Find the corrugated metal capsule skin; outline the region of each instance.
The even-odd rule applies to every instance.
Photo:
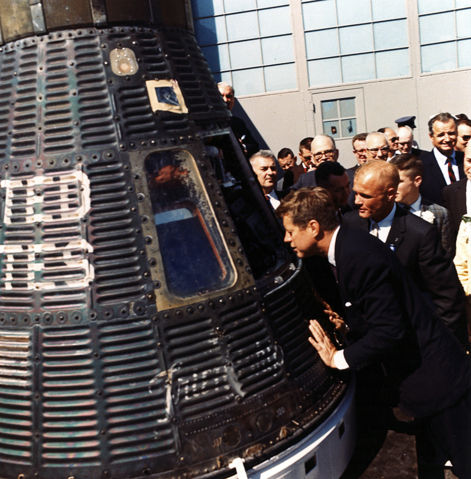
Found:
[[[188,2],[118,1],[1,1],[0,108],[0,362],[0,478],[48,478],[225,477],[230,460],[238,455],[253,464],[291,443],[321,422],[344,395],[345,381],[329,372],[313,353],[307,341],[306,319],[321,314],[305,272],[284,247],[277,220],[271,215],[228,126],[228,114],[190,29]]]

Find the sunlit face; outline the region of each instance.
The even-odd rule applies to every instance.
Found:
[[[285,215],[283,218],[283,224],[285,231],[284,241],[289,244],[298,257],[302,258],[311,256],[319,252],[317,245],[315,228],[318,222],[312,221],[305,227],[301,227],[297,225],[293,224],[291,216]]]
[[[398,148],[398,136],[396,132],[391,128],[385,128],[384,134],[387,140],[390,150],[390,155],[392,155]]]
[[[270,193],[273,189],[275,185],[277,174],[275,161],[273,159],[261,157],[260,156],[253,159],[251,163],[254,172],[260,185],[265,193]]]
[[[383,134],[380,133],[368,135],[366,142],[367,148],[367,155],[368,159],[377,159],[386,161],[389,155],[390,148],[386,138]]]
[[[454,149],[456,143],[457,137],[457,130],[456,125],[454,120],[449,120],[448,122],[434,121],[432,128],[432,134],[429,135],[433,145],[435,147],[443,154],[446,156],[450,156]]]
[[[235,101],[234,90],[229,86],[225,86],[222,85],[218,86],[220,93],[228,109],[231,111],[234,106]]]
[[[389,214],[393,207],[396,194],[396,189],[391,187],[389,188],[381,181],[375,177],[374,172],[371,172],[355,177],[354,183],[355,203],[358,207],[358,213],[361,218],[371,218],[378,223]]]
[[[469,181],[470,179],[471,181],[471,143],[468,143],[467,147],[465,148],[464,157],[464,163],[463,165],[465,174]]]
[[[458,134],[456,143],[455,148],[458,151],[464,151],[468,143],[471,138],[471,126],[469,126],[465,124],[460,124],[457,128],[457,134]]]
[[[278,162],[282,170],[286,171],[294,167],[296,163],[296,157],[290,154],[283,158],[278,158]]]
[[[345,172],[342,176],[330,175],[328,179],[328,184],[327,188],[331,195],[335,204],[336,208],[341,208],[347,205],[349,196],[351,191],[350,182],[348,176]]]
[[[312,156],[314,162],[316,166],[325,161],[337,161],[338,157],[338,151],[335,147],[331,139],[323,136],[318,136],[320,137],[315,137],[311,144],[311,148]]]
[[[406,128],[399,128],[398,133],[398,150],[399,150],[401,154],[406,154],[410,153],[412,149],[413,139],[413,135],[411,131],[410,131]]]
[[[358,164],[362,164],[366,162],[368,158],[367,159],[367,155],[366,140],[356,140],[353,144],[353,152],[357,160]]]
[[[421,181],[421,176],[414,177],[409,173],[403,170],[399,170],[400,179],[396,195],[396,201],[409,205],[413,203],[418,199],[419,195],[419,188]]]

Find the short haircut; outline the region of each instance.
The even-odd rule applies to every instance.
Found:
[[[255,153],[250,157],[249,161],[252,166],[254,161],[257,157],[259,157],[271,159],[276,162],[276,158],[273,153],[269,150],[259,150],[259,151]]]
[[[382,133],[384,134],[387,127],[383,127],[381,128],[380,128],[376,131]]]
[[[455,117],[449,113],[447,112],[442,112],[435,115],[428,121],[428,127],[430,136],[431,135],[433,135],[433,127],[434,123],[438,121],[443,123],[447,123],[450,121],[452,121],[456,123]]]
[[[311,145],[313,138],[314,137],[306,137],[301,140],[299,144],[299,150],[300,152],[302,148],[309,150],[311,149]]]
[[[281,218],[288,215],[295,226],[305,228],[312,219],[316,220],[323,229],[327,231],[333,231],[339,224],[339,220],[333,200],[330,194],[325,188],[319,187],[313,188],[301,188],[288,194],[287,196],[283,198],[275,213]]]
[[[372,159],[359,166],[355,173],[354,177],[354,181],[361,176],[370,172],[370,171],[374,173],[375,180],[378,180],[389,184],[395,188],[397,188],[400,180],[399,176],[399,172],[396,166],[390,163],[383,160]]]
[[[226,82],[222,81],[217,83],[218,88],[226,88],[226,87],[230,88],[233,94],[235,95],[235,91],[234,87]]]
[[[471,127],[471,121],[466,114],[462,113],[457,115],[456,116],[456,125],[458,126],[463,124],[468,126]]]
[[[282,148],[278,153],[277,157],[278,159],[283,158],[285,158],[290,155],[294,157],[294,155],[293,151],[289,148]]]
[[[322,163],[316,168],[315,173],[316,184],[323,187],[327,187],[329,180],[330,175],[338,176],[342,176],[345,172],[345,168],[338,162],[327,161]]]
[[[352,138],[352,147],[356,141],[366,141],[366,136],[367,138],[368,133],[364,132],[366,133],[360,133],[356,135]]]
[[[409,178],[414,178],[417,176],[423,176],[423,165],[422,161],[418,156],[410,154],[400,154],[392,158],[389,163],[395,165],[399,171],[404,171]]]

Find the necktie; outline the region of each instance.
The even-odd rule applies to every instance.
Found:
[[[370,220],[370,234],[376,237],[377,239],[379,236],[379,225],[374,220]]]
[[[456,181],[456,177],[452,167],[452,158],[447,158],[448,172],[449,178],[451,183],[457,182]]]

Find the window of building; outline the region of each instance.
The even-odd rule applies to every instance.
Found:
[[[296,88],[296,75],[289,0],[192,0],[193,14],[196,36],[199,44],[217,81],[225,81],[233,85],[238,95],[255,94]]]
[[[355,109],[355,97],[347,98],[331,100],[321,101],[321,111],[322,117],[323,133],[331,136],[336,139],[347,138],[354,137],[357,133],[357,123]]]
[[[418,0],[419,23],[422,67],[422,73],[448,70],[471,66],[471,0]]]
[[[354,0],[302,0],[302,7],[310,87],[377,79],[406,76],[410,74],[406,6],[405,0]]]

